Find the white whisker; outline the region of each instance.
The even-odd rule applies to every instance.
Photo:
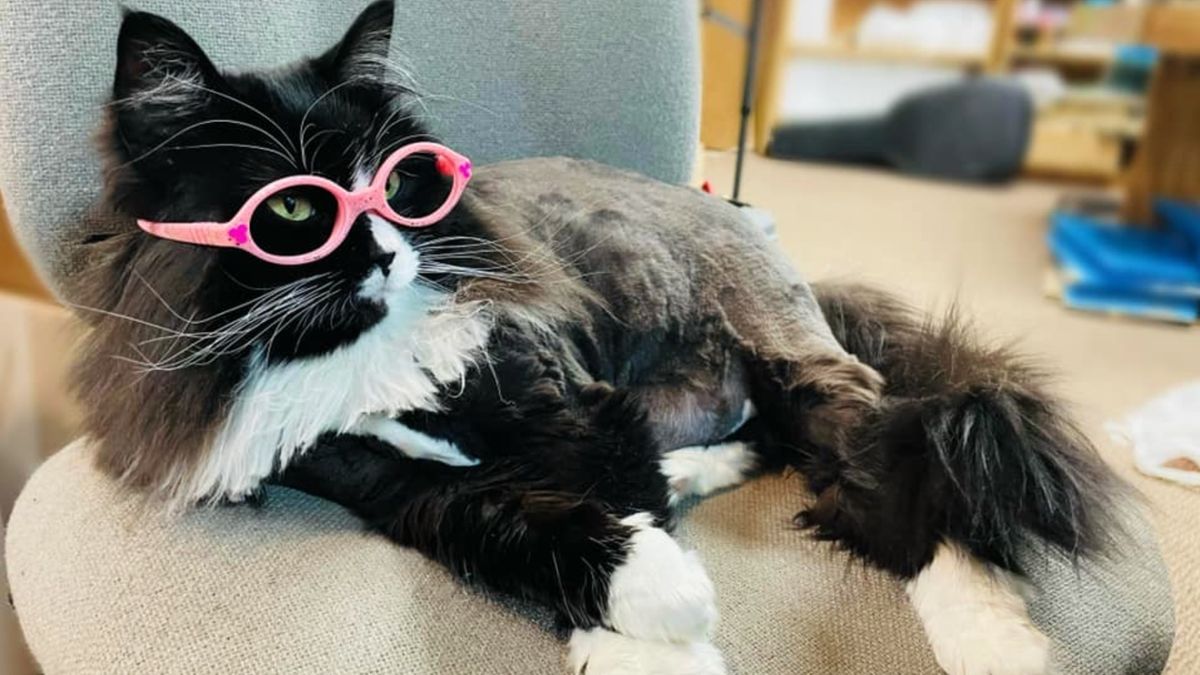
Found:
[[[210,143],[206,144],[197,144],[191,145],[171,146],[166,149],[171,150],[207,149],[212,148],[236,148],[252,150],[257,150],[270,153],[277,155],[290,162],[294,161],[289,155],[276,149],[263,146],[248,144],[226,143]]]
[[[308,117],[316,106],[332,94],[342,88],[356,82],[356,79],[349,79],[335,85],[324,92],[313,101],[305,111],[301,118],[299,126],[300,158],[300,163],[301,167],[307,166],[305,155],[305,142],[304,138],[306,131],[306,124]]]
[[[122,164],[122,167],[128,166],[143,160],[168,145],[177,138],[184,134],[201,127],[213,124],[231,124],[239,126],[244,126],[261,131],[264,131],[258,127],[241,121],[221,118],[203,120],[189,125],[177,132],[176,132],[158,144],[134,158]],[[285,154],[279,153],[286,159],[294,164],[294,159]]]
[[[216,330],[183,333],[147,339],[138,344],[144,345],[171,340],[166,352],[156,360],[146,359],[146,354],[137,349],[144,362],[138,365],[148,371],[172,371],[211,364],[221,357],[245,352],[270,332],[272,343],[280,332],[299,318],[319,309],[326,302],[338,294],[338,282],[313,283],[319,275],[288,284],[287,292],[269,294],[254,301],[249,311]]]
[[[285,130],[271,117],[256,107],[251,105],[240,98],[215,90],[193,81],[188,80],[181,82],[185,85],[228,100],[247,109],[263,118],[277,130],[285,141],[291,146],[291,151],[295,152],[296,149]],[[272,134],[270,134],[272,138],[276,137]],[[280,142],[277,138],[275,142]]]

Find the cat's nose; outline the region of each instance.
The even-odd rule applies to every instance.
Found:
[[[395,252],[381,251],[373,256],[371,260],[372,265],[376,266],[386,275],[389,273],[391,264],[395,258]]]

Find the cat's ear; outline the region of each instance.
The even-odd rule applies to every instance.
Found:
[[[370,5],[357,17],[340,42],[319,59],[338,82],[362,78],[380,78],[386,70],[394,13],[393,0],[381,0]]]
[[[155,104],[177,107],[207,98],[206,89],[213,90],[221,79],[218,71],[196,42],[179,27],[165,18],[147,12],[126,12],[118,37],[117,64],[113,90],[114,99],[145,104]]]

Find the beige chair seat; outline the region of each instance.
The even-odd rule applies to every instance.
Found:
[[[283,488],[271,490],[265,506],[226,507],[167,517],[122,492],[91,466],[90,448],[81,440],[45,462],[25,488],[10,520],[7,545],[13,601],[31,648],[47,673],[521,673],[565,673],[562,644],[547,626],[545,613],[465,588],[435,564],[366,530],[353,515],[329,503]],[[797,478],[769,477],[701,502],[684,518],[679,535],[700,551],[718,589],[722,619],[716,640],[734,673],[762,675],[809,673],[934,673],[938,670],[898,582],[861,566],[790,528],[790,517],[804,500]],[[1033,614],[1056,641],[1056,659],[1063,673],[1159,673],[1170,648],[1173,629],[1170,591],[1156,545],[1148,538],[1135,543],[1124,561],[1079,577],[1065,564],[1035,570],[1044,592],[1033,604]]]

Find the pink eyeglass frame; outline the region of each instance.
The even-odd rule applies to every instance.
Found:
[[[395,224],[415,228],[426,227],[443,219],[458,203],[471,176],[472,166],[468,158],[438,143],[418,142],[401,147],[380,166],[370,184],[356,191],[349,191],[330,180],[314,175],[299,175],[282,178],[272,182],[255,192],[244,204],[233,218],[226,222],[159,222],[137,219],[138,226],[149,234],[169,240],[205,246],[241,249],[265,261],[280,265],[299,265],[313,262],[330,254],[342,244],[355,220],[364,212],[377,213]],[[262,203],[283,190],[298,186],[310,186],[322,189],[334,196],[338,207],[338,216],[327,241],[314,251],[293,255],[276,255],[264,251],[254,242],[250,229],[250,219]],[[453,177],[453,184],[444,204],[431,214],[418,218],[407,218],[395,212],[386,199],[387,180],[394,167],[402,160],[416,153],[435,154],[439,172]]]

